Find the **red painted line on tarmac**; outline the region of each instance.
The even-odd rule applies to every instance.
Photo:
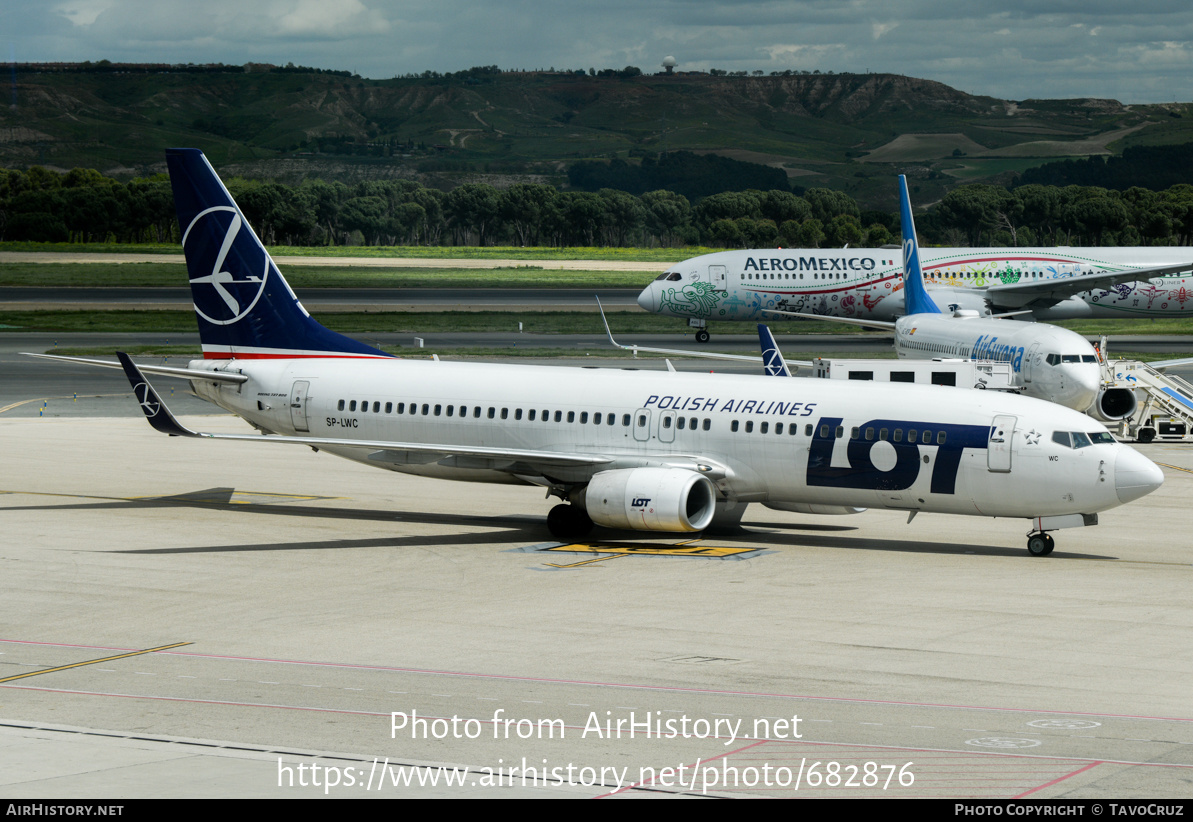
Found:
[[[696,766],[686,766],[693,769],[701,764],[712,762],[750,749],[766,743],[771,740],[760,740],[752,744],[747,745],[737,750],[723,753],[708,759],[699,759]],[[593,797],[595,799],[606,798],[639,787],[653,784],[653,780],[649,782],[642,782],[629,785],[611,792]],[[683,791],[691,791],[695,789],[684,784]]]
[[[1156,716],[1041,709],[995,707],[989,706],[820,696],[797,694],[692,688],[538,677],[373,665],[195,653],[170,651],[156,654],[160,656],[177,656],[207,659],[392,672],[516,682],[530,682],[598,687],[655,692],[737,696],[838,703],[982,711],[1039,715],[1084,716],[1106,718],[1185,722],[1193,722],[1191,717]],[[0,644],[5,643],[125,651],[138,649],[48,642],[25,641],[0,638]]]
[[[1019,799],[1063,781],[1104,763],[1101,761],[1095,761],[1084,767],[1039,786],[1019,795],[1011,798],[1015,799]]]

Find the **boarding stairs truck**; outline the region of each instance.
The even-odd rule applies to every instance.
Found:
[[[1193,384],[1177,376],[1162,372],[1139,360],[1107,360],[1103,364],[1103,388],[1130,388],[1137,401],[1132,412],[1117,420],[1106,420],[1106,425],[1121,438],[1146,443],[1159,437],[1193,441]]]

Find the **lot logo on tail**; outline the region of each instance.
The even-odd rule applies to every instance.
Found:
[[[134,394],[142,408],[143,412],[147,418],[153,418],[158,414],[161,409],[161,405],[153,391],[147,382],[141,382],[134,386]]]
[[[191,269],[211,272],[190,279],[196,312],[207,322],[217,325],[231,325],[249,314],[262,296],[269,273],[270,261],[263,249],[246,234],[246,241],[238,242],[243,226],[243,218],[236,208],[228,206],[215,206],[200,212],[187,227],[181,242],[189,257],[197,257]],[[188,238],[192,241],[192,247],[187,247]]]

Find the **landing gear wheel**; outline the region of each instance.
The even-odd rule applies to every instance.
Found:
[[[710,334],[707,330],[703,328],[696,332],[695,338],[698,343],[705,343],[709,342],[710,338]]]
[[[1027,549],[1032,556],[1046,556],[1052,553],[1055,546],[1055,542],[1049,534],[1041,532],[1030,536],[1028,540]]]
[[[1154,428],[1147,427],[1138,429],[1136,440],[1138,443],[1145,444],[1153,442],[1156,436],[1156,431]]]
[[[547,517],[547,525],[552,536],[561,541],[570,541],[583,536],[590,532],[594,525],[584,509],[568,504],[559,504],[552,508]]]

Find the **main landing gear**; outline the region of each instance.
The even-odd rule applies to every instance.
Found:
[[[1031,556],[1046,556],[1052,553],[1055,546],[1055,542],[1052,536],[1045,532],[1038,532],[1028,536],[1027,550]]]
[[[588,534],[593,529],[593,523],[586,512],[582,507],[571,504],[559,504],[552,508],[547,517],[547,526],[553,537],[563,542],[572,541]]]

